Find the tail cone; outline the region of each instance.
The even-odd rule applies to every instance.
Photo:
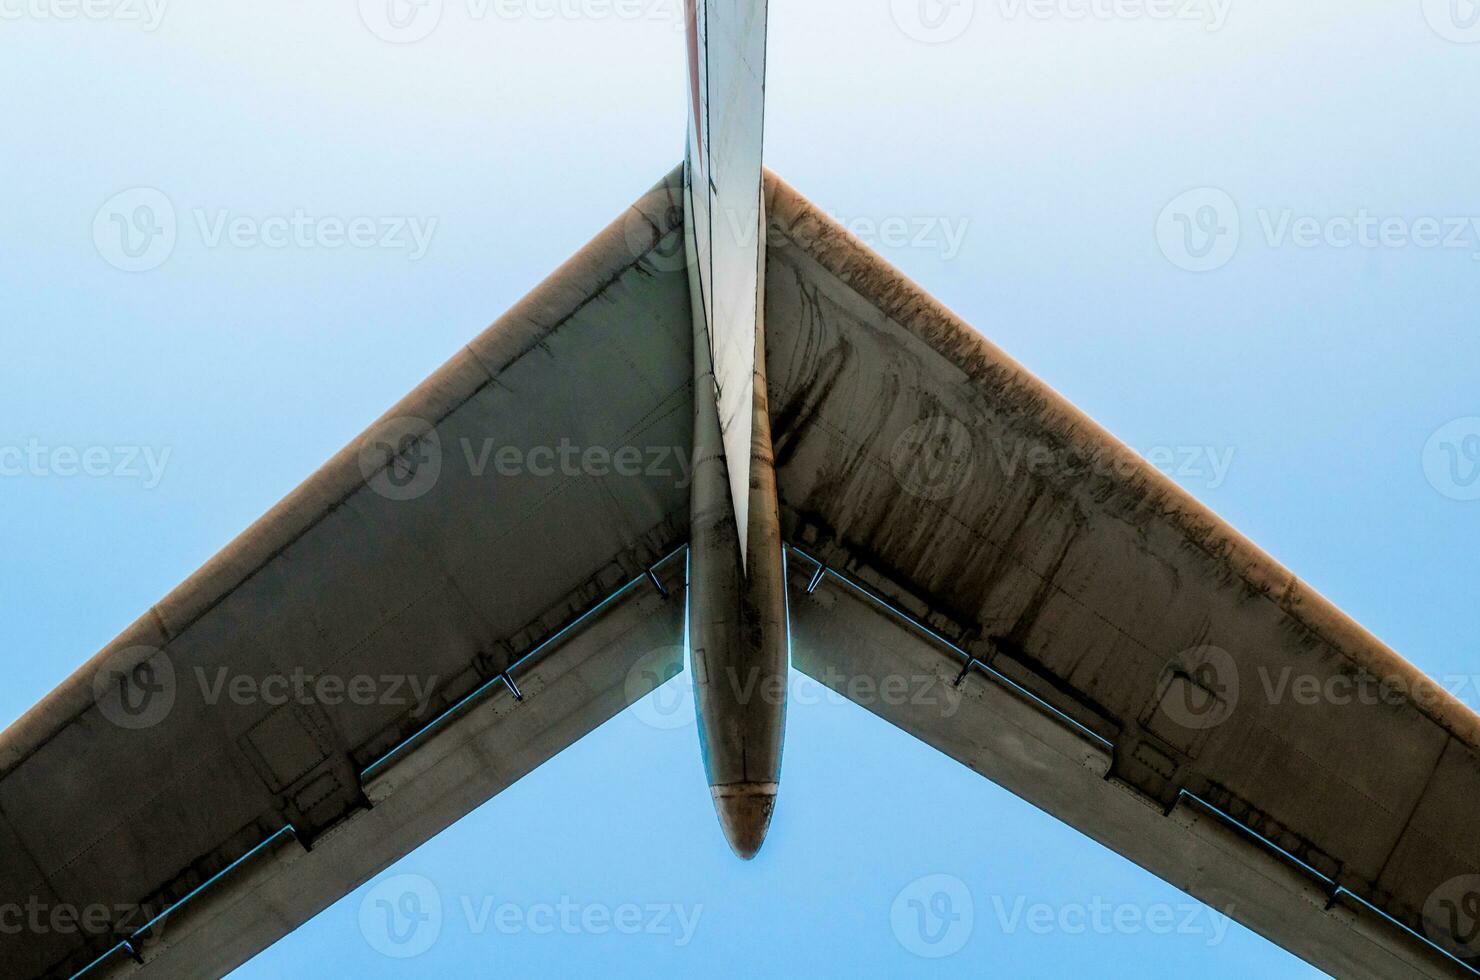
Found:
[[[751,860],[759,851],[766,837],[774,810],[778,784],[744,783],[711,787],[718,818],[732,850],[742,860]]]

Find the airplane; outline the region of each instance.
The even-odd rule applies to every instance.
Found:
[[[0,736],[0,910],[105,909],[118,914],[68,929],[0,929],[0,972],[7,976],[216,976],[229,972],[680,672],[691,675],[710,795],[727,845],[743,860],[761,849],[779,798],[788,670],[794,667],[1321,969],[1339,977],[1468,977],[1480,963],[1480,845],[1472,818],[1480,790],[1480,718],[1111,436],[764,167],[766,0],[686,0],[689,106],[685,160],[560,269]],[[191,679],[228,670],[259,687],[367,675],[435,682],[429,709],[314,687],[316,698],[216,698]],[[491,439],[524,462],[496,480],[460,468],[446,449],[461,438]],[[1374,696],[1270,697],[1260,679],[1292,673],[1316,689]],[[919,683],[952,692],[950,700],[883,696]],[[692,450],[686,467],[654,464],[673,445]],[[1006,448],[1037,464],[1010,470],[997,462]]]

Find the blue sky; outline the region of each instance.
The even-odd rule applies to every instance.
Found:
[[[1480,489],[1465,449],[1480,444],[1480,190],[1473,105],[1480,69],[1479,27],[1439,0],[1178,0],[1189,19],[1158,17],[1156,4],[979,0],[922,19],[915,0],[774,0],[767,163],[1137,450],[1198,450],[1207,466],[1174,467],[1173,477],[1385,640],[1477,706]],[[6,92],[0,193],[0,446],[36,450],[0,477],[0,642],[11,654],[0,724],[14,719],[522,295],[680,159],[685,131],[684,55],[674,1],[489,3],[445,0],[438,25],[416,43],[391,44],[374,33],[375,4],[101,2],[102,19],[68,18],[60,0],[0,1],[0,87]],[[976,973],[1307,977],[1310,968],[850,705],[812,696],[791,711],[783,795],[771,840],[754,865],[730,858],[711,813],[691,724],[629,711],[387,872],[425,877],[445,909],[437,941],[413,960],[384,957],[360,927],[362,888],[256,959],[239,976],[421,976],[508,972],[665,976],[792,970],[855,976]],[[177,242],[155,269],[107,244],[110,200],[141,188],[164,196],[179,217]],[[944,880],[973,919],[958,953],[930,960],[892,910],[898,897],[934,896]],[[1022,914],[1039,905],[1054,910],[1129,909],[1139,928],[1029,928]],[[325,221],[411,219],[390,247],[327,246]],[[643,908],[643,929],[563,928],[560,906],[588,924]],[[271,219],[301,216],[317,232],[274,249]],[[1170,935],[1145,925],[1166,906],[1177,913]],[[214,234],[242,217],[245,238]]]

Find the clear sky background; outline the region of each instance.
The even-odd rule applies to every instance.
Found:
[[[1164,19],[1136,2],[961,0],[935,31],[915,0],[772,0],[768,165],[868,238],[871,222],[901,217],[929,238],[875,242],[884,255],[1136,449],[1199,447],[1232,464],[1172,475],[1369,628],[1477,706],[1480,485],[1463,456],[1450,471],[1443,447],[1479,444],[1480,379],[1480,210],[1479,43],[1464,0],[1176,0],[1194,19]],[[444,1],[437,27],[415,44],[383,41],[384,1],[222,3],[98,0],[105,19],[64,19],[66,0],[0,0],[0,446],[41,446],[43,463],[0,478],[0,647],[8,656],[0,725],[13,720],[527,291],[681,158],[685,119],[684,57],[678,0]],[[691,722],[653,706],[623,715],[393,868],[429,879],[446,907],[439,939],[416,959],[386,958],[360,930],[362,888],[240,970],[240,977],[467,975],[744,976],[759,974],[1307,977],[1307,967],[857,708],[811,696],[791,711],[783,791],[771,840],[754,865],[730,858],[712,814]],[[415,218],[433,230],[427,249],[212,244],[209,227],[223,216],[293,216]],[[933,874],[959,879],[975,916],[959,953],[929,960],[890,916],[895,897]],[[110,231],[109,200],[136,187],[161,191],[180,215],[177,243],[157,269],[132,274]],[[583,909],[665,905],[669,931],[538,933],[539,907],[565,901]],[[1173,906],[1178,929],[1030,930],[1013,912],[1044,903],[1058,913],[1099,904],[1146,913]],[[68,476],[57,447],[105,447],[91,475]],[[1337,248],[1363,217],[1401,219],[1384,239]],[[1456,248],[1430,247],[1428,218],[1463,229]],[[147,450],[131,468],[113,447]]]

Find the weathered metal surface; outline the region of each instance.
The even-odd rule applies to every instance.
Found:
[[[686,236],[695,331],[695,477],[692,490],[691,660],[702,750],[717,814],[732,849],[743,858],[752,858],[763,842],[776,802],[784,733],[787,650],[784,584],[766,388],[761,296],[765,252],[761,198],[766,0],[698,0],[687,4],[693,108],[686,173]]]
[[[874,713],[1234,919],[1296,953],[1333,976],[1355,980],[1457,976],[1457,964],[1369,909],[1331,901],[1324,884],[1184,796],[1166,813],[1109,776],[1113,766],[1112,752],[1101,742],[977,666],[963,674],[963,659],[829,576],[808,595],[812,565],[797,560],[791,576],[795,666]],[[888,691],[892,683],[910,697],[867,696],[867,692]],[[910,774],[898,773],[893,791],[907,794]]]
[[[551,278],[0,738],[0,901],[73,909],[169,907],[288,823],[310,844],[368,804],[359,774],[444,709],[498,676],[525,653],[682,544],[689,533],[688,484],[692,435],[692,328],[686,277],[664,257],[682,249],[680,174],[676,171]],[[0,975],[71,974],[142,923],[110,920],[104,928],[0,935]],[[576,686],[552,706],[575,735],[615,710],[605,692]],[[298,697],[293,677],[332,679],[337,697]],[[510,773],[554,750],[538,740],[509,761]],[[426,836],[457,814],[427,799]],[[359,871],[342,878],[324,862],[315,873],[346,887]],[[346,696],[361,677],[369,680],[370,698]],[[333,887],[298,884],[326,903]],[[468,807],[498,780],[472,787]],[[399,851],[368,850],[382,864]]]
[[[303,923],[620,712],[662,680],[682,671],[683,563],[681,554],[659,572],[666,596],[644,580],[560,642],[513,672],[520,699],[503,683],[365,781],[365,794],[373,807],[355,810],[320,836],[310,852],[289,838],[268,853],[257,855],[162,923],[157,934],[141,943],[142,965],[118,952],[100,966],[99,977],[158,976],[222,976]]]
[[[879,593],[1114,746],[1108,778],[1134,789],[1149,804],[1139,830],[1151,839],[1185,792],[1197,796],[1404,924],[1445,943],[1442,922],[1424,909],[1449,884],[1480,872],[1480,836],[1473,824],[1473,801],[1480,798],[1480,719],[899,274],[779,180],[768,178],[767,350],[782,521],[787,538]],[[1067,818],[1094,836],[1095,814],[1075,808]],[[1276,930],[1265,933],[1305,956],[1299,936]],[[1378,695],[1308,697],[1309,690]],[[1113,846],[1136,859],[1138,851],[1116,836]]]
[[[764,388],[757,387],[753,394],[756,419],[752,431],[752,451],[745,461],[750,467],[752,490],[747,502],[749,560],[745,564],[732,509],[716,401],[711,395],[709,351],[695,327],[695,464],[691,503],[690,658],[702,755],[717,814],[728,841],[736,854],[746,860],[757,854],[769,827],[779,785],[784,729],[788,651],[782,553]]]

